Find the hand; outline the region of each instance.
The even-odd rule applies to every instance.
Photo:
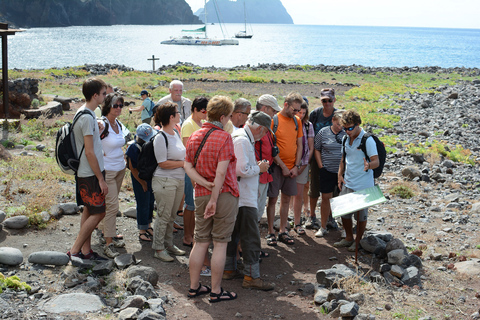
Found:
[[[302,165],[299,170],[298,173],[298,175],[301,175],[305,169],[306,169],[307,165]]]
[[[363,158],[364,162],[364,171],[367,172],[370,168],[370,163],[365,160],[367,159]]]
[[[103,180],[99,181],[99,185],[101,189],[102,193],[102,195],[106,196],[108,193],[108,186],[105,181],[105,180],[101,179]]]
[[[257,163],[260,168],[260,173],[263,173],[267,171],[269,167],[269,165],[268,161],[258,161],[258,163]]]
[[[295,165],[290,171],[290,177],[293,178],[297,177],[299,174],[298,168]]]
[[[144,180],[140,180],[140,183],[144,192],[147,192],[148,190],[148,186],[146,181]]]
[[[99,131],[102,132],[103,132],[103,131],[105,127],[103,121],[99,120],[97,120],[98,125],[99,127]]]
[[[282,175],[286,177],[289,177],[291,173],[289,169],[288,171],[288,169],[286,166],[282,168]]]
[[[210,200],[205,208],[204,217],[204,219],[207,219],[211,217],[215,214],[216,210],[216,202]]]
[[[342,186],[345,182],[343,178],[343,176],[339,176],[338,179],[338,186],[339,190],[342,190]]]

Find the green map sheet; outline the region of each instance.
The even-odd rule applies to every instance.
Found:
[[[387,201],[383,194],[378,185],[376,185],[373,187],[361,190],[348,194],[336,197],[330,199],[331,208],[333,217],[337,217],[345,215],[374,205],[382,203]]]

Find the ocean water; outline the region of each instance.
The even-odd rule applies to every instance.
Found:
[[[120,64],[140,70],[152,70],[152,61],[147,60],[154,55],[161,60],[155,62],[156,66],[185,62],[189,62],[202,66],[230,67],[249,64],[253,66],[262,63],[346,65],[357,65],[381,67],[386,66],[400,67],[407,66],[474,67],[480,68],[480,29],[449,29],[427,28],[327,26],[295,25],[278,25],[252,24],[254,36],[252,39],[239,39],[240,45],[215,47],[160,45],[161,41],[180,34],[182,28],[190,29],[196,27],[191,25],[142,26],[136,25],[123,25],[95,27],[32,28],[8,37],[9,55],[8,67],[24,69],[75,66],[87,64]],[[226,24],[223,29],[231,36],[244,27],[240,24]],[[222,38],[220,25],[208,25],[209,36]]]

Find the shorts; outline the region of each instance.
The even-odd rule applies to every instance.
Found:
[[[305,185],[308,182],[309,178],[309,170],[310,166],[308,163],[307,166],[304,170],[300,175],[296,177],[296,180],[297,184],[301,184]]]
[[[79,193],[84,204],[87,209],[89,214],[98,214],[105,213],[106,211],[105,195],[103,195],[99,184],[98,178],[95,175],[87,177],[78,177],[77,181]],[[105,177],[105,171],[102,172],[103,177]]]
[[[319,181],[320,179],[319,191],[322,193],[333,193],[335,189],[338,184],[338,174],[327,171],[325,167],[319,169]]]
[[[368,208],[367,208],[345,215],[341,216],[342,219],[352,219],[352,215],[354,215],[357,222],[360,222],[367,221],[368,213]],[[355,191],[345,186],[343,186],[341,191],[339,195],[343,195],[347,194],[352,193]]]
[[[272,175],[273,181],[269,183],[267,195],[270,198],[277,198],[281,189],[283,195],[284,194],[290,196],[296,196],[297,192],[296,178],[287,177],[283,176],[281,166],[275,165],[273,169]]]
[[[312,198],[319,198],[320,196],[320,187],[319,168],[317,163],[314,157],[313,156],[310,166],[310,185],[308,195]]]
[[[212,241],[219,242],[227,242],[231,241],[231,236],[234,229],[236,219],[238,211],[238,204],[239,198],[234,196],[231,193],[225,192],[220,194],[217,200],[215,215],[207,219],[204,219],[204,215],[205,209],[211,197],[210,195],[197,197],[195,199],[195,220],[194,239],[198,242],[208,242]]]

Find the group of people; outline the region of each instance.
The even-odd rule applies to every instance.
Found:
[[[340,111],[335,109],[335,89],[323,89],[320,94],[322,106],[309,113],[308,99],[294,92],[287,95],[282,108],[273,95],[265,94],[258,98],[253,113],[251,103],[242,97],[234,102],[227,96],[199,97],[192,102],[183,96],[183,84],[176,80],[170,83],[170,94],[159,101],[153,115],[147,114],[154,104],[149,101],[130,111],[142,111],[142,123],[136,130],[135,142],[126,150],[126,166],[130,171],[137,204],[137,220],[140,241],[152,241],[154,257],[166,262],[174,261],[173,256],[187,253],[173,244],[174,220],[183,211],[184,229],[183,246],[192,247],[189,259],[190,285],[188,297],[192,298],[209,293],[211,303],[236,299],[238,294],[221,289],[222,280],[243,278],[242,287],[268,291],[274,287],[260,278],[260,258],[269,256],[261,248],[259,221],[266,211],[268,227],[267,245],[275,246],[280,242],[292,246],[295,241],[289,233],[288,214],[292,200],[294,215],[294,230],[300,235],[306,234],[304,228],[317,229],[316,237],[324,237],[335,223],[331,216],[329,200],[336,194],[344,194],[374,186],[373,171],[379,164],[375,142],[371,138],[366,141],[368,160],[358,147],[365,132],[361,127],[361,116],[354,110]],[[107,248],[113,248],[121,242],[115,232],[115,225],[107,218],[110,212],[118,212],[118,194],[125,170],[118,161],[117,148],[124,146],[116,135],[122,132],[121,123],[116,120],[123,106],[123,98],[112,93],[104,101],[107,86],[102,80],[88,79],[83,86],[86,103],[81,109],[95,110],[98,104],[103,103],[102,111],[109,126],[109,140],[100,139],[99,126],[94,117],[83,116],[74,129],[78,149],[84,147],[77,179],[79,194],[85,205],[80,231],[68,255],[84,258],[95,258],[99,255],[92,251],[90,244],[91,233],[105,216],[103,230]],[[368,213],[366,209],[341,217],[346,237],[333,245],[355,251],[366,227]],[[142,179],[139,175],[138,156],[147,141],[152,141],[157,166],[151,179]],[[201,285],[200,278],[207,268],[211,277],[211,286]],[[277,200],[280,195],[278,235],[275,234],[274,223]],[[319,196],[321,195],[320,223],[315,213]],[[353,238],[353,214],[357,222],[357,237]],[[156,201],[157,216],[153,221],[153,212]],[[142,91],[144,101],[148,99],[148,92]],[[207,251],[213,242],[211,258]],[[307,219],[303,224],[302,206]],[[154,128],[149,124],[154,119]]]

